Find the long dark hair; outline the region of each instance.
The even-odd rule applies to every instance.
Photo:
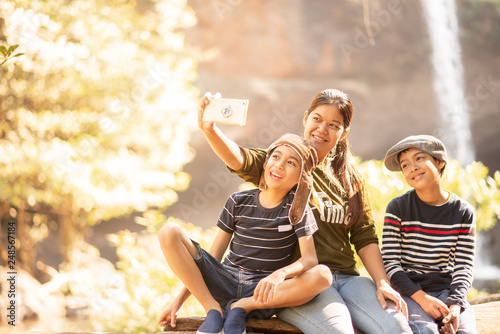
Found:
[[[346,134],[344,136],[328,154],[326,158],[327,173],[335,184],[342,190],[348,199],[348,209],[345,217],[349,217],[347,224],[347,229],[363,220],[363,180],[358,170],[352,162],[350,148]],[[307,116],[314,110],[321,105],[334,105],[344,117],[344,133],[349,129],[353,115],[353,106],[347,94],[335,89],[326,89],[316,95],[313,99],[307,112]]]

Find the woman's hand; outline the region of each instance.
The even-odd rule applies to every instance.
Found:
[[[377,287],[377,297],[382,307],[386,310],[387,304],[386,299],[393,301],[396,305],[396,310],[403,313],[407,320],[408,318],[408,311],[406,303],[399,293],[390,286],[388,277],[387,277],[379,247],[377,243],[372,243],[361,248],[358,253],[365,267],[375,283]]]
[[[377,287],[377,296],[384,310],[387,306],[386,299],[393,301],[396,305],[396,310],[403,313],[407,320],[408,318],[408,313],[407,304],[399,293],[390,286],[391,285],[384,280],[381,280],[379,285]]]
[[[214,96],[209,92],[205,93],[205,94],[200,101],[200,106],[198,112],[198,125],[201,130],[205,132],[206,131],[213,131],[215,124],[215,122],[211,121],[203,121],[203,117],[206,106],[209,104],[212,99],[217,99],[221,98],[221,94],[217,92]]]
[[[255,288],[253,297],[254,301],[262,304],[266,304],[270,302],[274,299],[276,292],[277,287],[286,279],[286,275],[283,271],[277,270],[265,278],[261,280]]]

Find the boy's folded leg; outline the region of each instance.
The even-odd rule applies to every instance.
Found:
[[[221,334],[222,332],[223,327],[224,323],[223,318],[220,312],[214,309],[210,309],[204,321],[198,329],[196,334]]]
[[[227,309],[225,317],[223,333],[226,334],[246,334],[246,312],[243,308],[237,307],[231,309],[232,304],[238,300],[234,299],[229,301],[227,305]]]

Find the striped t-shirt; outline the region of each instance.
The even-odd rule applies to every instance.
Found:
[[[259,188],[245,191],[234,193],[229,197],[219,217],[217,226],[226,232],[233,234],[229,252],[224,260],[225,264],[243,269],[252,272],[259,272],[270,273],[289,264],[291,256],[298,243],[298,238],[313,234],[318,228],[311,210],[307,205],[303,220],[294,226],[290,223],[288,215],[294,196],[293,189],[285,196],[281,204],[274,208],[264,208],[258,201]]]
[[[405,194],[395,198],[388,205],[385,216],[382,243],[382,255],[385,267],[392,286],[402,294],[409,297],[420,289],[426,292],[433,292],[450,289],[447,305],[457,304],[464,307],[467,293],[472,283],[473,277],[473,265],[475,246],[475,216],[473,207],[455,194],[451,194],[450,198],[445,204],[437,206],[428,205],[419,199],[415,190],[410,190]]]

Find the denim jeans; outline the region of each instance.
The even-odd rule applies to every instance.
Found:
[[[409,297],[404,297],[405,300],[408,306],[410,317],[410,326],[415,334],[439,334],[439,329],[441,322],[435,320],[421,308],[419,304]],[[459,326],[457,334],[473,334],[477,333],[474,312],[471,306],[467,302],[467,306],[461,313],[459,319]],[[438,292],[426,292],[427,294],[437,298],[445,303],[449,293],[449,290],[443,290]]]
[[[239,299],[252,296],[255,289],[259,281],[270,275],[266,273],[251,273],[238,268],[233,267],[223,264],[206,251],[196,242],[192,240],[198,249],[198,257],[194,259],[203,277],[205,283],[215,300],[220,304],[222,309],[225,310],[228,302],[234,299]],[[253,311],[248,314],[248,318],[254,318],[265,319],[269,318],[282,309],[263,309]]]
[[[353,325],[360,330],[368,334],[372,333],[377,334],[412,333],[407,321],[402,313],[396,311],[394,304],[389,302],[387,308],[383,309],[376,295],[376,286],[370,278],[350,275],[345,275],[338,272],[333,272],[333,285],[309,302],[301,306],[287,308],[277,314],[279,318],[295,326],[306,334],[315,334],[354,333]]]

